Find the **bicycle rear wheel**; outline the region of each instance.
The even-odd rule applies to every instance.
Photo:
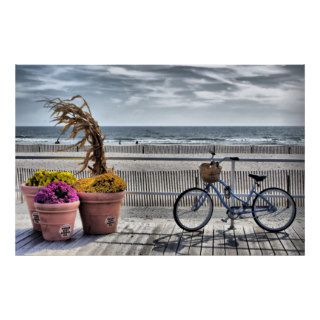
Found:
[[[272,232],[279,232],[284,230],[290,226],[294,220],[296,215],[296,205],[294,200],[291,195],[284,190],[277,188],[267,188],[259,193],[255,198],[253,202],[252,209],[252,214],[256,223],[262,228],[267,231]]]
[[[213,209],[213,202],[208,192],[202,189],[198,188],[192,188],[186,190],[180,194],[176,200],[174,205],[173,214],[175,221],[179,226],[181,228],[187,231],[195,231],[199,230],[205,226],[209,221],[212,215]]]

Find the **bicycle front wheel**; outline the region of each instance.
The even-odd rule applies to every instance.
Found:
[[[252,212],[255,222],[262,228],[267,231],[272,232],[279,232],[284,230],[290,226],[294,220],[296,215],[296,205],[294,200],[291,195],[284,190],[277,188],[267,188],[259,193],[253,201]]]
[[[213,202],[208,192],[202,189],[198,188],[192,188],[185,191],[179,195],[175,202],[173,211],[173,215],[176,223],[183,229],[187,231],[195,231],[199,230],[205,226],[209,221],[212,215],[213,209]]]

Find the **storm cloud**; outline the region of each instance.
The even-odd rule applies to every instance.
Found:
[[[300,65],[192,65],[185,66],[178,65],[16,65],[16,125],[24,126],[31,125],[50,125],[50,116],[48,112],[38,100],[44,98],[69,98],[80,93],[88,101],[100,125],[201,125],[205,126],[220,125],[304,125],[304,66]]]

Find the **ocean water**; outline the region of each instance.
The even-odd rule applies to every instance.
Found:
[[[137,141],[141,144],[212,144],[235,145],[304,145],[304,127],[230,127],[226,126],[216,127],[144,127],[101,127],[102,130],[106,137],[105,142],[109,144],[119,144],[119,140],[124,145],[132,145]],[[16,144],[53,144],[59,136],[61,127],[16,127]],[[73,139],[68,139],[68,132],[59,138],[60,144],[71,144],[76,141]]]

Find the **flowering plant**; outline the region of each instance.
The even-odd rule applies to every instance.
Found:
[[[40,189],[35,196],[34,201],[38,203],[53,204],[74,202],[79,200],[76,190],[66,183],[64,182],[58,181],[60,182],[52,182],[47,185],[47,186]]]
[[[49,184],[51,182],[55,182],[62,181],[71,185],[77,181],[76,177],[70,172],[66,171],[55,171],[41,170],[37,170],[33,175],[33,176],[28,179],[26,183],[27,186],[45,186]]]
[[[79,179],[73,186],[78,192],[95,193],[111,193],[120,192],[125,190],[127,186],[126,182],[119,176],[112,172],[108,172],[103,174],[93,177]]]

